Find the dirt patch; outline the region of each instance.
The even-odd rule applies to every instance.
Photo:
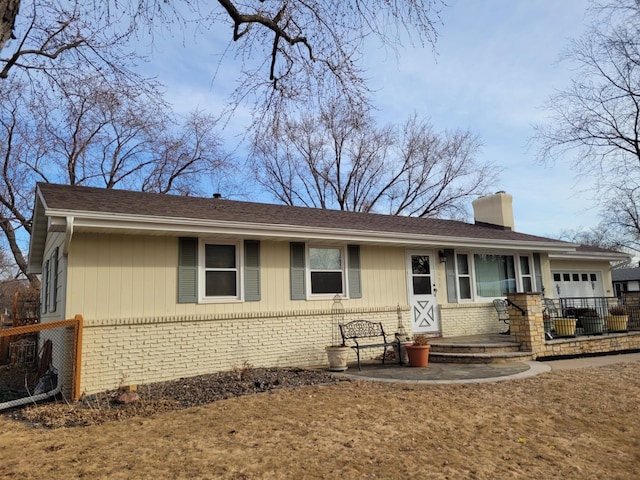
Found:
[[[85,426],[99,424],[109,421],[141,416],[205,405],[225,399],[277,390],[333,383],[337,381],[335,377],[324,371],[293,368],[249,368],[198,376],[140,386],[135,392],[139,400],[129,403],[123,403],[119,401],[122,391],[114,390],[85,397],[75,403],[59,402],[31,406],[8,413],[15,420],[28,422],[32,427],[55,428]]]
[[[92,419],[86,427],[43,429],[5,415],[0,417],[0,439],[2,475],[13,478],[101,478],[118,479],[141,478],[265,479],[372,478],[396,479],[417,478],[444,479],[635,479],[640,468],[640,362],[576,370],[555,371],[526,379],[462,385],[428,385],[362,382],[337,382],[329,384],[270,389],[268,377],[251,377],[252,385],[228,389],[242,394],[207,404],[190,408],[192,394],[179,395],[180,383],[170,382],[161,398],[143,400],[147,403],[166,401],[171,405],[133,415],[129,407],[88,408],[92,410],[119,410],[116,422]],[[200,377],[196,390],[214,390],[213,378]],[[299,384],[304,386],[306,371],[299,371]],[[245,395],[255,387],[261,394]],[[49,412],[47,418],[65,414]],[[223,380],[230,385],[239,380]]]

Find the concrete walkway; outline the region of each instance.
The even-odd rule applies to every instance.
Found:
[[[562,360],[520,362],[493,364],[463,364],[431,363],[425,368],[414,368],[393,363],[382,365],[379,361],[362,363],[362,371],[358,370],[356,365],[350,365],[348,370],[344,372],[333,372],[335,376],[359,380],[386,382],[437,384],[471,383],[492,382],[531,377],[549,371],[607,365],[626,362],[640,362],[640,353],[630,353],[613,355],[575,358]]]
[[[578,358],[559,360],[544,362],[550,366],[552,370],[559,370],[580,368],[609,365],[619,363],[636,362],[640,362],[640,353],[625,353],[621,354],[616,354]]]

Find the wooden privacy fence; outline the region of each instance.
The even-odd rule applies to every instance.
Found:
[[[80,385],[83,317],[77,314],[73,319],[41,324],[36,324],[0,329],[0,409],[12,407],[50,397],[60,392],[75,401],[80,398]]]

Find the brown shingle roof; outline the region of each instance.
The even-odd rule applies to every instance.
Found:
[[[552,239],[481,225],[471,224],[459,221],[349,212],[334,210],[307,208],[210,198],[202,198],[98,188],[40,183],[38,187],[42,194],[47,212],[56,211],[70,213],[91,212],[107,214],[235,222],[279,226],[298,226],[373,232],[417,234],[429,236],[440,236],[470,239],[487,239],[553,243],[558,247],[565,244],[571,250],[572,244]]]

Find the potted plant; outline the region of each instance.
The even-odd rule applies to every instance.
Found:
[[[605,321],[609,332],[622,332],[627,331],[628,327],[628,316],[627,309],[622,306],[613,306],[609,308],[609,315],[605,317]]]
[[[585,309],[580,317],[580,321],[585,334],[602,334],[604,329],[604,321],[595,309],[589,308],[590,309]]]
[[[337,294],[334,299],[331,311],[332,322],[331,329],[331,344],[324,348],[327,354],[330,371],[344,371],[348,368],[347,363],[350,347],[346,346],[341,338],[340,325],[344,320],[344,307],[342,306],[341,297]]]
[[[427,336],[423,334],[416,334],[413,338],[413,343],[405,346],[408,356],[409,366],[416,367],[427,367],[428,363],[430,347]]]

